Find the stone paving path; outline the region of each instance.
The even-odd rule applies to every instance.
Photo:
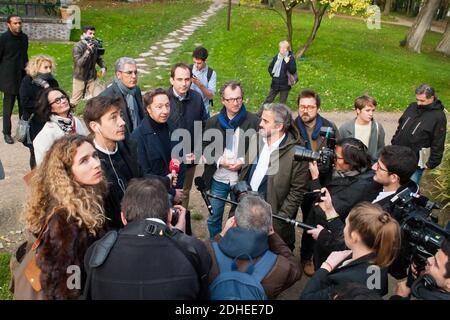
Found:
[[[193,17],[178,29],[170,33],[162,40],[155,43],[150,46],[148,51],[142,52],[136,60],[139,73],[144,74],[149,74],[153,71],[161,69],[169,69],[170,65],[169,56],[175,49],[181,46],[184,41],[188,40],[191,35],[199,28],[205,26],[208,19],[216,14],[219,10],[225,6],[224,1],[222,0],[215,0],[206,11],[197,16]],[[163,78],[159,75],[155,76],[160,80]],[[144,89],[150,87],[149,85],[144,85]]]

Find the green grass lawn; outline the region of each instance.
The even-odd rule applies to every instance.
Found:
[[[10,254],[4,253],[0,253],[0,300],[7,300],[12,299],[12,296],[9,290],[9,285],[10,277],[9,266]]]
[[[183,22],[205,10],[209,7],[210,3],[196,0],[182,0],[163,3],[137,3],[133,4],[121,2],[101,1],[81,1],[81,25],[96,25],[96,35],[103,40],[106,51],[104,58],[109,70],[103,81],[111,81],[114,74],[114,63],[116,59],[122,56],[137,57],[139,53],[147,51],[152,44],[162,39],[170,32],[182,26]],[[56,58],[57,66],[55,76],[62,88],[71,94],[72,88],[72,51],[73,43],[36,42],[31,40],[29,47],[29,57],[38,54],[47,54]],[[73,41],[79,41],[80,31],[76,30],[71,37]],[[2,101],[0,101],[0,112],[2,109]]]
[[[379,110],[390,111],[403,110],[408,103],[414,100],[414,90],[417,85],[423,82],[432,84],[443,101],[448,104],[450,96],[450,58],[433,51],[441,36],[435,33],[428,33],[424,40],[422,54],[416,54],[399,47],[399,43],[406,35],[408,28],[399,26],[385,25],[379,30],[368,30],[364,22],[339,18],[330,19],[325,17],[315,41],[307,52],[305,58],[297,62],[300,81],[290,93],[288,105],[294,109],[297,94],[303,88],[309,87],[318,91],[322,96],[323,110],[351,110],[355,97],[365,93],[375,96],[379,103]],[[270,80],[267,68],[273,56],[277,53],[278,42],[285,38],[286,32],[282,21],[275,12],[262,9],[234,6],[232,13],[231,32],[226,31],[226,10],[222,10],[218,15],[209,19],[207,27],[197,30],[189,40],[172,54],[171,62],[191,61],[191,53],[196,44],[201,43],[210,51],[209,63],[218,73],[218,89],[226,80],[233,79],[241,80],[246,92],[246,104],[252,110],[256,110],[264,100],[269,90]],[[294,14],[294,45],[298,46],[307,36],[312,24],[312,15],[303,12]],[[164,80],[149,79],[151,85],[167,86],[166,74]],[[221,106],[216,96],[215,110]]]

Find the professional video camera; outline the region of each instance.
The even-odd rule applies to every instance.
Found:
[[[94,52],[95,50],[99,55],[103,55],[105,54],[105,50],[103,47],[103,41],[99,38],[93,38],[87,37],[83,39],[85,40],[87,44],[92,44],[94,48]]]
[[[327,142],[327,146],[316,152],[309,150],[304,147],[300,146],[294,146],[294,151],[295,149],[294,158],[297,161],[317,161],[319,172],[325,174],[331,172],[333,168],[335,156],[335,148],[336,142],[334,129],[330,127],[321,127],[319,132],[320,136],[325,137]]]
[[[410,266],[413,262],[418,273],[425,269],[427,258],[435,255],[444,240],[450,234],[446,230],[437,224],[437,218],[432,216],[432,209],[440,209],[434,202],[423,196],[413,192],[409,188],[405,188],[391,199],[391,215],[399,222],[402,233],[402,251],[407,255],[400,258],[406,259]]]

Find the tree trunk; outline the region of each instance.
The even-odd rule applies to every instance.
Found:
[[[286,22],[288,34],[287,35],[287,39],[292,49],[292,38],[293,34],[292,19],[292,9],[286,11]]]
[[[392,0],[386,0],[383,13],[385,15],[389,15],[391,10],[392,2]]]
[[[446,18],[447,13],[449,8],[449,0],[441,0],[441,4],[440,4],[438,13],[436,19],[437,20],[445,20]]]
[[[317,10],[314,11],[314,22],[313,27],[308,38],[303,46],[297,51],[296,56],[297,59],[302,57],[304,53],[309,47],[311,45],[315,38],[321,23],[324,14],[325,14],[327,7],[328,9],[328,4],[327,4],[322,7],[321,7]]]
[[[407,5],[406,15],[409,16],[411,13],[412,1],[414,0],[408,0]]]
[[[450,29],[449,24],[448,24],[445,32],[439,44],[437,45],[436,50],[437,51],[443,53],[447,55],[450,55]]]
[[[407,48],[416,52],[420,53],[421,46],[423,38],[426,32],[430,27],[434,16],[439,6],[439,0],[426,0],[426,2],[420,11],[416,19],[407,36],[406,45]]]

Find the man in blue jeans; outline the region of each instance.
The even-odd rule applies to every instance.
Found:
[[[248,142],[250,137],[257,132],[259,125],[259,118],[254,114],[247,111],[243,101],[243,91],[241,85],[238,81],[228,81],[220,88],[220,94],[223,107],[220,113],[207,120],[205,127],[203,149],[203,154],[206,160],[205,169],[203,176],[207,187],[212,194],[223,198],[227,198],[232,186],[238,182],[238,174],[244,162],[244,156],[248,148]],[[211,199],[211,204],[213,211],[213,215],[208,217],[208,228],[211,239],[222,230],[222,220],[224,208],[224,202],[216,199]],[[205,141],[207,136],[216,138],[211,141]],[[216,147],[219,142],[220,148]]]

